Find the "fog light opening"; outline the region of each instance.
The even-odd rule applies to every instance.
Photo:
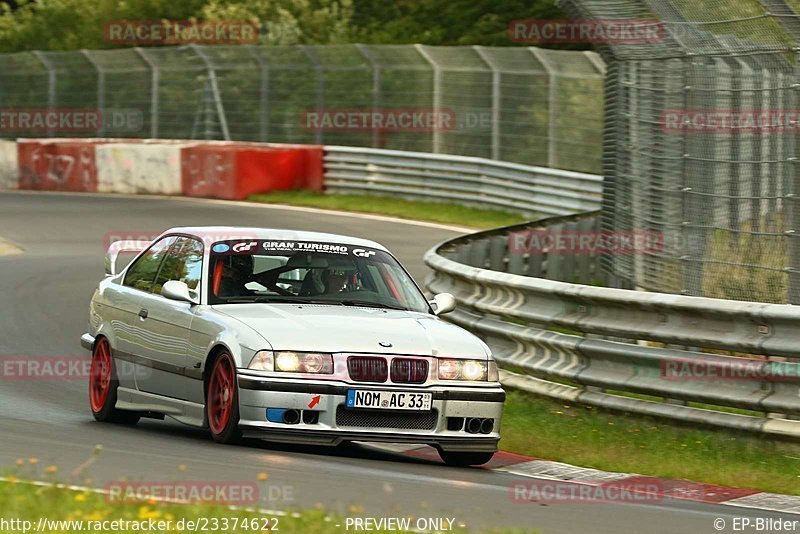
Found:
[[[464,426],[464,417],[447,417],[447,431],[459,431],[463,430]]]
[[[283,423],[293,425],[299,423],[301,416],[300,411],[295,409],[287,410],[286,411],[283,416]]]
[[[307,410],[304,410],[302,414],[302,419],[304,424],[317,424],[319,421],[319,412]]]

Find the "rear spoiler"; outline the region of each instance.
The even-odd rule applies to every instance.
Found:
[[[152,243],[152,241],[130,240],[124,240],[112,243],[108,249],[105,258],[105,272],[107,276],[113,276],[117,274],[116,269],[116,262],[119,255],[124,252],[133,253],[138,253],[147,249]]]

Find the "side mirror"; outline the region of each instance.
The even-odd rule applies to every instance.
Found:
[[[119,255],[124,252],[133,253],[138,253],[144,251],[153,243],[148,241],[124,240],[122,241],[117,241],[111,244],[108,249],[104,260],[106,276],[113,276],[117,274],[116,263]]]
[[[172,280],[165,283],[162,288],[161,294],[166,298],[172,300],[186,302],[192,304],[197,304],[196,300],[191,295],[189,288],[185,282]]]
[[[453,311],[456,307],[456,301],[453,295],[449,293],[441,293],[434,296],[433,300],[430,303],[436,316],[441,315]]]

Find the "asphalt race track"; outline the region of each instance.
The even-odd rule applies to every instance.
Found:
[[[41,465],[58,465],[64,481],[83,484],[88,475],[96,488],[123,478],[142,481],[196,480],[255,481],[258,473],[267,472],[269,485],[290,490],[289,498],[262,502],[264,508],[306,508],[321,503],[333,513],[365,517],[389,516],[450,517],[470,528],[525,527],[547,532],[637,533],[714,532],[713,519],[720,517],[729,522],[736,516],[782,516],[718,505],[672,501],[656,505],[542,505],[514,503],[509,496],[509,485],[520,478],[479,468],[458,469],[361,444],[335,450],[254,443],[237,447],[216,445],[205,433],[171,421],[143,420],[135,429],[94,422],[90,412],[85,381],[0,380],[0,471],[12,466],[17,458],[38,457]],[[426,272],[421,255],[432,245],[455,234],[447,229],[341,215],[186,200],[12,192],[0,193],[0,237],[23,247],[25,254],[0,257],[0,356],[86,356],[78,341],[85,330],[88,300],[103,273],[104,233],[154,233],[178,225],[227,225],[276,227],[350,234],[374,239],[388,246],[421,282]],[[69,473],[89,459],[98,443],[104,449],[80,480],[69,480]]]

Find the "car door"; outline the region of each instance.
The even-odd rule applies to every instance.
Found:
[[[172,280],[185,282],[199,303],[203,260],[203,243],[193,237],[178,237],[162,263],[151,292],[145,294],[140,302],[140,320],[147,333],[141,340],[137,352],[151,368],[150,376],[145,379],[137,379],[138,388],[142,391],[176,399],[187,400],[190,382],[199,379],[199,374],[187,368],[188,346],[191,328],[197,306],[190,303],[167,299],[161,295],[163,285]]]
[[[120,386],[133,389],[137,388],[135,376],[146,377],[150,368],[143,368],[137,360],[138,348],[146,333],[141,331],[142,325],[139,315],[142,298],[151,291],[162,262],[175,241],[177,237],[166,237],[153,244],[128,267],[118,283],[109,284],[103,295],[103,317],[109,324],[114,335],[113,349]]]

